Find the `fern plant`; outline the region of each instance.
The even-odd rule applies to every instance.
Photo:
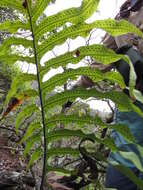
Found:
[[[7,21],[0,24],[0,31],[7,31],[11,33],[10,37],[4,41],[0,47],[0,59],[6,64],[13,65],[18,61],[24,62],[25,60],[29,65],[32,64],[36,67],[36,74],[22,73],[14,78],[9,92],[6,99],[5,105],[9,102],[12,97],[23,99],[27,96],[30,103],[22,108],[16,119],[16,129],[18,134],[19,127],[22,125],[23,120],[29,117],[33,113],[35,118],[33,120],[26,129],[26,132],[21,142],[26,142],[25,153],[24,151],[25,156],[32,151],[31,157],[28,166],[29,167],[37,160],[43,157],[43,167],[41,184],[40,189],[42,190],[46,173],[53,170],[68,172],[62,168],[52,168],[50,165],[49,158],[55,155],[62,154],[79,155],[79,150],[67,147],[68,148],[52,148],[51,144],[54,140],[64,138],[74,137],[84,138],[89,137],[100,143],[104,144],[114,151],[118,150],[110,139],[101,140],[101,139],[92,134],[86,134],[82,131],[82,127],[77,130],[62,129],[54,131],[54,127],[59,123],[67,124],[70,123],[76,123],[80,126],[87,124],[97,124],[102,128],[109,127],[98,118],[94,118],[89,116],[85,117],[78,117],[75,115],[65,115],[60,113],[55,115],[48,115],[48,110],[57,106],[57,105],[61,106],[68,101],[75,101],[76,98],[86,99],[90,97],[94,97],[103,99],[106,98],[113,100],[118,108],[123,111],[133,110],[142,115],[142,112],[134,105],[132,103],[128,97],[121,92],[112,91],[105,93],[100,92],[94,89],[79,89],[70,91],[66,90],[51,96],[50,93],[58,86],[64,85],[68,79],[75,79],[81,75],[86,75],[96,83],[97,83],[103,80],[108,80],[118,84],[123,89],[125,85],[123,80],[119,73],[112,71],[103,74],[96,68],[92,70],[87,67],[83,67],[76,69],[64,70],[64,72],[56,75],[43,83],[43,77],[51,68],[66,67],[69,62],[75,64],[79,62],[86,56],[90,56],[98,62],[104,64],[108,64],[123,59],[129,63],[130,67],[130,93],[133,94],[133,92],[136,76],[130,60],[125,55],[116,54],[102,45],[96,44],[78,48],[73,51],[64,53],[64,54],[48,60],[43,67],[40,62],[44,54],[53,49],[54,47],[63,43],[69,38],[74,39],[79,36],[83,37],[87,37],[92,29],[99,28],[104,30],[114,36],[125,34],[129,32],[134,33],[143,38],[142,32],[125,20],[117,21],[109,19],[105,20],[99,20],[89,24],[85,22],[96,10],[99,2],[99,0],[83,0],[81,6],[77,8],[71,8],[60,12],[51,16],[40,18],[46,8],[51,2],[51,0],[23,0],[25,1],[17,0],[10,1],[6,0],[1,0],[0,5],[2,7],[8,7],[13,9],[20,13],[22,19],[19,19],[13,22]],[[129,130],[121,125],[111,125],[110,127],[115,129],[121,133],[128,141],[135,142]],[[25,50],[28,50],[32,54],[25,55],[12,51],[12,45],[18,47],[23,46]],[[18,31],[28,32],[29,35],[27,39],[23,34],[20,38],[17,34]],[[38,87],[34,89],[31,85],[32,81],[37,81]],[[39,96],[40,105],[36,104],[35,99]],[[31,150],[36,142],[36,146],[33,151]],[[47,34],[47,38],[42,37]],[[69,22],[70,26],[65,25]]]

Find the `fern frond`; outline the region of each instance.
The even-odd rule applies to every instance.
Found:
[[[73,39],[79,36],[84,37],[86,37],[93,28],[100,28],[104,30],[113,36],[116,36],[125,34],[130,33],[134,33],[143,38],[143,35],[141,31],[133,25],[132,24],[127,22],[128,21],[120,20],[122,21],[117,21],[110,19],[106,19],[108,20],[102,20],[96,21],[90,24],[86,24],[74,25],[65,29],[62,30],[62,31],[55,34],[54,34],[45,41],[39,46],[38,53],[40,53],[40,55],[42,55],[48,51],[50,51],[55,45],[59,45],[69,38],[71,38]],[[37,38],[36,40],[38,40]]]
[[[89,29],[88,25],[85,24],[83,29],[81,26],[82,25],[74,25],[65,29],[62,30],[62,31],[52,35],[46,40],[38,47],[38,51],[37,52],[40,57],[41,58],[46,52],[51,50],[57,45],[59,45],[65,42],[68,38],[72,38],[73,39],[79,36],[85,37],[88,36],[88,35],[93,28]],[[38,40],[37,38],[36,40]]]
[[[0,47],[0,51],[1,51],[5,52],[7,49],[13,45],[21,45],[25,47],[26,48],[33,48],[32,43],[32,42],[33,41],[22,38],[19,38],[11,37],[7,39],[2,43],[2,45]]]
[[[101,0],[83,0],[82,3],[81,7],[79,11],[80,11],[80,15],[77,15],[81,17],[77,19],[79,19],[78,22],[74,22],[74,24],[82,23],[83,22],[91,16],[92,16],[93,13],[96,12],[98,5],[100,1]]]
[[[11,54],[6,56],[5,55],[1,55],[0,58],[0,60],[4,63],[8,65],[12,65],[13,64],[17,61],[22,61],[22,62],[26,61],[28,63],[33,63],[34,65],[34,58],[33,57],[25,56],[20,56],[15,54]]]
[[[105,145],[107,147],[109,147],[112,152],[114,152],[118,151],[118,148],[115,144],[113,140],[114,139],[108,138],[110,137],[106,137],[102,140],[100,139],[99,143]]]
[[[99,143],[105,144],[108,147],[113,151],[116,151],[117,149],[115,145],[111,139],[107,138],[106,138],[102,140],[98,138],[93,134],[84,134],[81,130],[77,130],[73,131],[73,130],[64,129],[62,130],[55,131],[48,133],[47,134],[47,143],[51,142],[60,138],[78,137],[83,138],[89,138],[94,140]],[[50,157],[58,154],[63,155],[69,154],[72,155],[78,155],[79,153],[79,151],[78,150],[74,150],[69,148],[63,148],[61,149],[57,148],[55,149],[49,149],[48,152],[48,157]],[[38,132],[37,134],[32,136],[33,137],[28,138],[26,145],[25,156],[28,153],[36,141],[38,143],[40,141],[39,134]],[[39,151],[37,148],[36,152],[38,151],[39,153]],[[40,151],[41,153],[43,152],[41,151]],[[34,152],[33,154],[35,154]],[[39,158],[38,156],[37,158]]]
[[[62,105],[69,100],[73,102],[75,99],[79,97],[83,99],[86,99],[90,97],[93,97],[101,99],[110,99],[114,102],[115,102],[117,107],[122,111],[130,111],[135,108],[134,107],[131,101],[128,96],[124,94],[121,92],[114,91],[110,91],[105,93],[100,92],[94,89],[87,90],[81,89],[76,89],[78,90],[67,91],[60,93],[57,94],[47,99],[49,100],[46,102],[45,109],[47,109],[51,107],[53,107],[57,105]],[[124,102],[124,104],[121,103]],[[142,115],[141,112],[140,114]]]
[[[28,127],[23,137],[20,142],[21,143],[26,142],[26,140],[32,136],[33,136],[33,135],[35,132],[36,130],[36,132],[41,130],[41,122],[35,122],[37,123],[33,122],[35,123],[31,123]],[[40,137],[40,133],[39,131],[39,135]]]
[[[137,27],[125,20],[121,20],[119,21],[111,19],[106,19],[104,20],[99,20],[92,23],[90,24],[93,25],[95,26],[93,27],[99,28],[104,30],[113,36],[117,36],[129,33],[133,33],[142,38],[143,38],[143,34]]]
[[[69,52],[51,59],[45,63],[45,65],[40,71],[40,75],[44,75],[46,72],[50,70],[50,68],[56,68],[60,66],[61,66],[65,67],[68,63],[72,63],[75,64],[79,62],[86,56],[90,56],[96,60],[96,61],[106,65],[117,61],[121,59],[126,59],[126,57],[122,55],[117,54],[112,50],[102,45],[96,44],[94,45],[86,46],[77,48],[77,49],[71,52]],[[76,52],[78,51],[79,52],[79,56],[76,56]]]
[[[34,104],[30,105],[28,105],[23,108],[21,112],[17,115],[15,129],[16,127],[16,132],[18,132],[18,129],[22,121],[33,114],[34,113],[39,110],[37,106]]]
[[[77,98],[79,97],[83,99],[86,99],[90,97],[94,97],[100,99],[111,99],[116,105],[119,110],[124,111],[132,111],[132,110],[136,112],[142,117],[143,117],[143,113],[142,112],[138,107],[133,104],[129,97],[121,92],[115,91],[111,91],[104,93],[98,91],[94,89],[86,90],[82,89],[78,89],[78,90],[67,91],[60,93],[57,94],[49,98],[48,97],[48,102],[46,102],[45,108],[46,110],[51,107],[53,107],[57,105],[62,105],[66,102],[68,101],[72,101],[72,102]],[[124,101],[124,105],[123,103]]]
[[[95,135],[94,137],[93,134],[86,134],[81,131],[83,130],[76,130],[62,129],[63,130],[58,130],[50,132],[47,134],[47,142],[55,141],[55,140],[63,138],[75,137],[84,138],[90,138],[92,137],[95,141],[96,139]],[[49,128],[51,127],[50,125]]]
[[[48,17],[44,19],[43,20],[36,28],[35,26],[35,32],[36,38],[40,38],[44,33],[49,32],[50,32],[55,29],[59,27],[64,25],[65,23],[69,22],[73,24],[76,24],[84,22],[87,19],[96,11],[99,1],[100,0],[83,0],[82,3],[81,7],[77,8],[73,8],[62,11],[54,15]]]
[[[26,141],[26,145],[24,151],[24,157],[28,156],[27,155],[33,147],[34,144],[36,143],[37,146],[39,144],[41,140],[41,136],[38,134],[36,134],[34,135],[27,140],[29,141]]]
[[[103,139],[101,139],[97,137],[92,133],[93,134],[85,134],[81,131],[83,130],[70,130],[64,129],[62,130],[54,131],[49,133],[49,135],[47,135],[48,139],[46,139],[50,142],[59,138],[65,138],[74,137],[78,137],[82,139],[83,138],[88,138],[93,140],[94,142],[95,140],[95,143],[103,144],[105,145],[113,151],[116,151],[117,149],[117,148],[112,139],[107,138]],[[63,135],[62,137],[62,133],[63,131]],[[55,132],[55,135],[54,133]]]
[[[41,69],[39,73],[40,73],[40,77],[41,76],[47,73],[50,69],[51,68],[57,68],[62,65],[64,67],[69,63],[75,63],[75,64],[79,62],[82,58],[85,58],[81,56],[77,57],[74,57],[74,50],[73,52],[69,52],[62,55],[58,56],[55,58],[53,58],[46,62],[44,67],[41,67]]]
[[[75,123],[81,126],[83,126],[85,124],[89,124],[89,125],[93,124],[102,126],[102,128],[106,128],[106,124],[103,122],[102,122],[100,118],[96,117],[94,118],[89,116],[79,117],[76,115],[66,115],[61,114],[53,116],[52,117],[47,119],[46,122],[46,126],[48,126],[50,128],[54,126],[59,123],[67,124],[71,123]],[[78,135],[81,131],[80,130],[78,134],[78,130],[77,133]],[[64,134],[64,131],[63,132]]]
[[[78,149],[68,148],[50,148],[52,149],[48,149],[47,156],[48,158],[53,156],[56,155],[69,155],[67,154],[74,156],[78,156],[79,154],[79,150]]]
[[[32,22],[35,23],[39,17],[43,14],[43,12],[49,4],[51,0],[36,0],[35,5],[32,11]]]
[[[96,68],[92,70],[90,70],[92,69],[87,67],[83,67],[81,68],[75,69],[71,69],[67,70],[63,73],[62,74],[58,74],[47,81],[43,83],[42,88],[43,94],[46,90],[46,93],[50,92],[55,86],[59,86],[63,84],[68,80],[66,79],[75,79],[78,77],[76,76],[84,75],[88,76],[95,82],[97,82],[103,80],[103,76],[101,72],[97,69]]]
[[[18,20],[13,22],[9,21],[6,21],[2,23],[0,23],[0,31],[6,31],[12,33],[16,33],[18,29],[30,30],[29,29],[29,25],[30,24],[21,22]]]
[[[119,85],[123,90],[126,86],[122,76],[118,73],[116,72],[111,72],[113,71],[109,72],[108,72],[104,74],[104,79],[106,79],[118,84],[119,84]]]
[[[59,114],[61,115],[57,115],[50,118],[48,120],[46,123],[46,126],[51,129],[52,126],[54,126],[59,123],[67,124],[71,123],[75,123],[81,126],[85,125],[85,124],[89,125],[93,124],[99,127],[100,128],[104,128],[108,127],[113,129],[117,131],[128,141],[135,143],[135,140],[128,127],[129,126],[119,124],[117,125],[118,124],[113,125],[109,125],[103,122],[100,118],[96,117],[94,118],[89,116],[79,117],[75,116],[77,115],[65,115]],[[55,139],[55,138],[64,137],[77,136],[82,138],[85,137],[90,137],[90,139],[92,135],[91,134],[85,135],[81,130],[77,130],[73,131],[73,130],[71,131],[66,129],[64,130],[60,130],[52,132],[48,134],[47,134],[49,141],[51,141]],[[95,139],[96,141],[96,136]]]
[[[113,125],[109,125],[109,128],[111,128],[117,131],[128,141],[134,143],[136,143],[136,141],[129,128],[127,125],[117,124]]]
[[[42,90],[44,94],[46,92],[47,94],[57,86],[60,86],[67,82],[68,78],[69,79],[75,80],[78,76],[83,75],[88,76],[92,81],[96,83],[97,82],[101,81],[105,79],[109,80],[120,85],[121,88],[125,88],[125,84],[123,79],[121,75],[118,73],[113,72],[109,72],[105,74],[104,74],[101,72],[96,68],[92,69],[87,67],[84,67],[76,69],[71,69],[67,70],[61,74],[58,74],[47,81],[44,82],[42,86]]]
[[[12,1],[6,0],[1,0],[0,3],[0,7],[7,7],[5,8],[9,7],[15,10],[15,9],[23,13],[26,13],[26,11],[24,7],[22,6],[22,2],[21,1],[13,0]]]
[[[27,99],[31,98],[38,97],[38,95],[39,95],[37,90],[29,89],[25,90],[21,90],[21,91],[16,93],[15,96],[20,99]]]
[[[34,81],[36,80],[36,76],[32,74],[25,74],[27,73],[23,74],[25,73],[21,74],[15,77],[12,82],[10,89],[6,97],[5,105],[10,101],[11,97],[13,97],[17,95],[18,90],[22,88],[24,83]]]
[[[34,151],[31,156],[26,168],[28,171],[30,168],[32,164],[33,166],[33,163],[40,159],[42,155],[42,149],[38,149]]]

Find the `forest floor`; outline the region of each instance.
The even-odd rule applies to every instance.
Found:
[[[37,190],[39,189],[40,181],[39,165],[37,165],[30,170],[30,172],[26,171],[26,160],[22,159],[23,151],[24,150],[22,146],[17,143],[17,141],[18,137],[12,131],[8,132],[2,129],[0,129],[0,190]],[[62,178],[62,176],[58,176],[54,173],[56,172],[51,172],[47,175],[46,180],[48,185],[49,184],[50,188],[51,190],[51,188],[55,190],[73,190],[57,182],[57,180]],[[45,187],[45,189],[50,189],[47,187]]]
[[[11,139],[15,139],[15,135],[10,133],[3,133],[3,131],[1,128],[0,133],[0,190],[34,190],[33,186],[35,185],[35,181],[33,178],[33,177],[30,172],[26,172],[26,164],[24,160],[22,160],[22,151],[23,149],[15,142]]]

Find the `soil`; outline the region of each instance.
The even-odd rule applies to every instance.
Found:
[[[21,167],[18,153],[16,154],[14,153],[17,153],[10,148],[8,144],[9,144],[9,138],[5,136],[0,135],[0,172],[7,171],[14,171],[18,172],[22,169]]]
[[[23,162],[21,158],[22,152],[22,148],[18,146],[18,144],[17,143],[10,140],[10,133],[8,134],[4,134],[3,135],[2,130],[0,130],[0,190],[33,190],[36,188],[28,186],[27,183],[28,180],[28,183],[31,183],[31,180],[34,180],[32,176],[29,172],[26,172],[26,164],[24,160]],[[26,178],[26,183],[25,181]]]

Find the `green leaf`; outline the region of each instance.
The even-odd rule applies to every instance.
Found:
[[[86,138],[90,138],[92,137],[95,141],[96,139],[96,137],[94,135],[90,134],[86,134],[81,131],[83,130],[76,130],[62,129],[63,130],[58,130],[50,132],[48,133],[47,131],[46,137],[49,143],[50,142],[56,140],[60,138],[66,138],[73,137]],[[48,132],[48,129],[47,130]]]
[[[129,142],[136,143],[136,141],[129,128],[127,125],[117,124],[113,125],[109,125],[109,128],[111,128],[117,131]]]
[[[104,74],[104,78],[112,81],[115,83],[119,84],[122,89],[124,89],[126,86],[124,82],[124,80],[122,76],[117,72],[113,71],[114,72],[110,71],[112,72],[107,72]]]
[[[71,52],[66,53],[55,58],[53,58],[46,62],[44,67],[42,67],[40,71],[40,75],[43,75],[47,73],[50,69],[51,68],[56,68],[60,66],[61,66],[65,67],[68,63],[72,63],[75,64],[79,62],[86,56],[90,56],[96,60],[98,62],[105,64],[105,65],[108,64],[115,62],[121,59],[126,58],[122,55],[116,54],[114,51],[102,45],[95,44],[93,45],[80,47],[75,50]],[[78,51],[79,52],[79,56],[76,56],[76,52]]]
[[[51,107],[51,106],[53,107],[57,105],[62,105],[66,102],[69,101],[73,101],[77,98],[79,97],[83,99],[86,99],[90,97],[93,97],[101,99],[110,99],[114,102],[116,103],[117,108],[122,111],[129,111],[133,110],[141,115],[143,115],[142,111],[137,107],[134,105],[132,103],[128,96],[121,92],[113,91],[108,92],[104,93],[98,91],[94,89],[84,90],[86,89],[76,89],[76,90],[61,92],[63,93],[59,93],[47,99],[49,100],[46,102],[45,109],[47,109]],[[123,103],[124,101],[124,105]]]
[[[20,142],[21,143],[25,142],[27,139],[33,135],[35,131],[36,131],[36,132],[41,130],[42,129],[41,124],[40,122],[35,122],[37,123],[33,122],[35,123],[31,123],[28,127],[23,137]]]
[[[132,152],[127,152],[119,151],[119,154],[124,158],[132,162],[136,167],[137,168],[142,172],[143,172],[143,167],[140,160],[138,155],[136,153]]]
[[[40,148],[39,150],[35,150],[32,154],[29,161],[26,169],[29,170],[31,166],[32,164],[33,166],[33,163],[40,159],[42,154],[42,150]]]
[[[56,115],[51,117],[46,120],[46,126],[49,128],[54,127],[56,124],[61,123],[66,124],[73,123],[73,122],[78,124],[78,125],[82,126],[86,124],[92,125],[93,124],[99,125],[103,128],[107,128],[105,127],[108,125],[103,122],[102,121],[99,117],[93,117],[89,116],[79,117],[76,115],[68,115],[58,114],[60,115]],[[78,132],[77,130],[77,134],[78,134],[80,134],[81,136],[81,131],[79,131],[79,133]],[[69,131],[65,131],[63,132],[67,132]]]
[[[29,152],[31,148],[32,148],[35,143],[37,144],[35,145],[38,145],[41,139],[42,138],[38,135],[40,134],[36,134],[34,135],[30,138],[28,140],[26,143],[26,145],[24,151],[24,157],[26,157],[26,156]]]
[[[0,55],[4,55],[3,54],[2,52],[6,52],[7,51],[8,53],[8,49],[13,45],[21,45],[25,47],[26,48],[32,48],[32,42],[33,41],[22,38],[19,38],[11,37],[5,40],[4,41],[0,47]]]
[[[58,56],[55,58],[53,58],[46,62],[44,67],[41,67],[41,69],[39,73],[40,73],[40,77],[41,76],[47,73],[50,69],[51,68],[56,68],[60,66],[66,67],[65,66],[69,63],[77,63],[84,57],[79,56],[81,57],[76,57],[72,56],[74,55],[74,52],[70,52],[66,53],[62,55]]]
[[[59,172],[65,174],[70,174],[74,172],[73,170],[71,171],[64,168],[56,167],[49,166],[47,163],[46,169],[47,167],[47,171],[54,171]]]
[[[117,169],[126,176],[132,181],[136,184],[139,189],[142,189],[143,185],[143,180],[142,180],[135,175],[133,171],[129,168],[122,165],[118,165],[117,163],[112,163],[116,169]]]
[[[143,97],[141,92],[135,89],[133,91],[134,96],[136,99],[137,100],[141,102],[143,105]]]
[[[12,0],[13,1],[5,0],[1,0],[0,3],[0,7],[6,7],[13,8],[15,11],[15,9],[23,13],[26,13],[26,11],[22,4],[22,1]]]
[[[2,23],[0,23],[0,31],[6,31],[12,33],[16,33],[18,29],[22,29],[27,30],[29,29],[29,24],[25,23],[23,23],[18,20],[19,21],[9,22],[11,21],[6,21]]]
[[[94,97],[100,99],[109,99],[113,101],[116,105],[117,108],[122,111],[133,111],[137,113],[142,117],[143,117],[143,112],[137,106],[133,104],[130,98],[125,94],[121,92],[115,91],[111,91],[103,93],[98,91],[94,89],[86,90],[81,89],[79,90],[74,91],[67,92],[67,91],[60,94],[64,95],[61,97],[57,94],[59,103],[61,100],[64,103],[69,100],[73,101],[75,98],[80,97],[83,99],[87,99],[89,97]],[[52,103],[54,103],[54,96],[53,99]],[[52,102],[48,102],[49,104]],[[58,101],[57,104],[58,105],[59,105]],[[123,103],[124,101],[124,105]]]
[[[34,104],[30,105],[28,105],[24,107],[20,113],[18,115],[16,119],[16,127],[15,125],[16,129],[17,133],[18,131],[18,129],[20,125],[23,120],[24,119],[25,119],[30,116],[35,112],[39,110],[37,106]]]
[[[32,21],[33,23],[37,21],[37,20],[43,13],[43,12],[49,4],[51,0],[36,0],[36,1],[35,5],[32,11]]]
[[[136,145],[138,150],[142,158],[143,158],[143,147],[141,145],[137,144]]]
[[[119,21],[111,20],[113,19],[109,19],[105,20],[102,20],[96,21],[90,24],[84,24],[74,25],[65,29],[62,30],[62,31],[55,34],[51,36],[46,40],[39,46],[38,53],[40,54],[40,58],[45,52],[50,51],[55,45],[59,45],[63,43],[64,43],[67,38],[71,38],[73,39],[79,36],[86,37],[93,28],[99,28],[103,29],[109,33],[113,36],[116,36],[125,34],[130,33],[134,33],[143,38],[143,36],[142,32],[133,25],[124,20]]]
[[[88,76],[92,81],[96,83],[97,82],[101,81],[105,79],[107,80],[107,79],[113,82],[119,83],[120,87],[125,88],[125,84],[123,79],[119,73],[111,72],[107,72],[109,73],[104,74],[101,72],[96,68],[92,69],[88,67],[80,67],[82,68],[74,69],[70,69],[65,71],[61,74],[58,74],[53,77],[47,81],[44,82],[42,86],[43,94],[44,92],[48,93],[52,91],[56,86],[60,86],[66,83],[68,79],[75,80],[78,76],[83,75]]]
[[[21,92],[17,93],[16,92],[16,97],[20,99],[29,99],[34,97],[38,97],[39,95],[39,94],[37,90],[29,89],[30,90],[25,90]]]
[[[131,61],[128,56],[124,56],[123,59],[125,61],[129,64],[130,69],[129,80],[129,92],[131,97],[134,97],[134,91],[133,93],[136,84],[136,80],[137,78],[135,70],[133,65]]]
[[[97,138],[93,133],[91,134],[86,134],[81,131],[83,130],[76,130],[62,129],[64,130],[59,130],[50,132],[46,134],[46,135],[48,142],[50,142],[56,140],[60,138],[67,138],[75,136],[75,137],[84,138],[88,138],[93,140],[94,142],[95,140],[95,143],[103,144],[107,147],[111,149],[113,151],[117,151],[118,149],[112,139],[107,137],[108,138],[103,139]],[[48,129],[47,130],[48,132]]]
[[[132,110],[137,113],[138,113],[139,116],[143,117],[143,113],[141,109],[137,106],[133,104],[132,105]]]
[[[42,88],[44,94],[45,90],[46,92],[47,93],[54,89],[56,87],[54,86],[59,86],[65,84],[68,79],[72,79],[72,80],[77,78],[77,77],[81,75],[85,75],[89,77],[95,82],[97,82],[103,80],[103,76],[101,72],[97,69],[95,67],[92,71],[91,68],[85,67],[80,67],[82,68],[75,69],[71,69],[67,70],[63,73],[62,74],[58,74],[47,81],[43,83]]]
[[[79,154],[79,150],[78,149],[68,148],[50,148],[52,149],[48,149],[47,152],[47,156],[48,158],[57,155],[55,156],[60,155],[67,155],[68,154],[74,156],[78,156]]]
[[[111,19],[107,19],[103,20],[99,20],[92,23],[90,24],[97,28],[103,29],[104,30],[113,36],[117,36],[129,33],[133,33],[137,35],[142,38],[143,38],[143,33],[135,26],[131,23],[125,20],[121,20],[119,21]]]
[[[66,23],[69,22],[73,24],[76,24],[81,23],[87,19],[96,11],[99,1],[100,0],[83,0],[82,3],[81,7],[75,8],[71,8],[60,12],[54,15],[47,17],[41,21],[41,22],[35,29],[35,34],[37,39],[45,33],[47,32],[51,32],[52,30],[56,29],[61,26],[62,26]]]
[[[24,62],[24,61],[28,63],[34,63],[34,57],[25,56],[21,56],[12,54],[10,54],[6,56],[4,55],[0,55],[0,60],[4,63],[8,65],[10,65],[14,64],[18,61],[20,61]]]
[[[79,25],[74,25],[65,29],[64,29],[60,32],[56,33],[52,35],[40,45],[39,44],[38,50],[37,52],[39,57],[41,58],[45,53],[51,50],[57,45],[59,45],[65,42],[68,38],[72,38],[73,39],[79,36],[86,37],[90,32],[93,28],[92,26],[90,30],[89,29],[88,25],[84,24],[82,28],[82,24]],[[38,40],[37,38],[36,40]]]
[[[98,117],[91,117],[89,116],[79,117],[76,115],[64,115],[60,114],[58,115],[52,116],[52,117],[47,119],[46,124],[47,130],[50,129],[59,123],[67,124],[71,123],[75,123],[81,126],[85,125],[86,124],[90,125],[94,124],[99,126],[99,127],[104,129],[105,128],[107,127],[111,129],[111,128],[119,132],[127,141],[131,142],[136,143],[136,142],[133,136],[128,127],[129,126],[119,124],[111,125],[109,125],[105,123]],[[54,132],[54,135],[53,132],[50,133],[56,137],[56,136],[60,135],[64,137],[64,136],[69,135],[69,136],[71,135],[81,137],[86,134],[79,130],[77,131],[73,131],[73,134],[71,130],[66,130],[60,131],[62,130]],[[48,138],[52,135],[48,134],[47,135]],[[91,134],[90,134],[86,136],[91,136]],[[52,136],[53,140],[55,138]],[[52,140],[51,137],[50,140]]]
[[[117,148],[114,142],[111,138],[107,137],[105,137],[105,138],[100,140],[99,143],[102,144],[103,144],[107,147],[112,151],[114,152],[118,151],[118,146]]]
[[[36,76],[32,74],[25,74],[27,73],[23,74],[25,73],[21,74],[13,78],[11,86],[9,91],[6,97],[5,105],[9,102],[12,97],[16,96],[18,90],[22,88],[24,83],[27,82],[31,81],[36,80]]]
[[[129,90],[131,98],[133,95],[134,97],[134,93],[133,93],[136,83],[136,79],[137,79],[135,70],[133,65],[129,59],[127,59],[127,61],[130,67],[129,81]]]

